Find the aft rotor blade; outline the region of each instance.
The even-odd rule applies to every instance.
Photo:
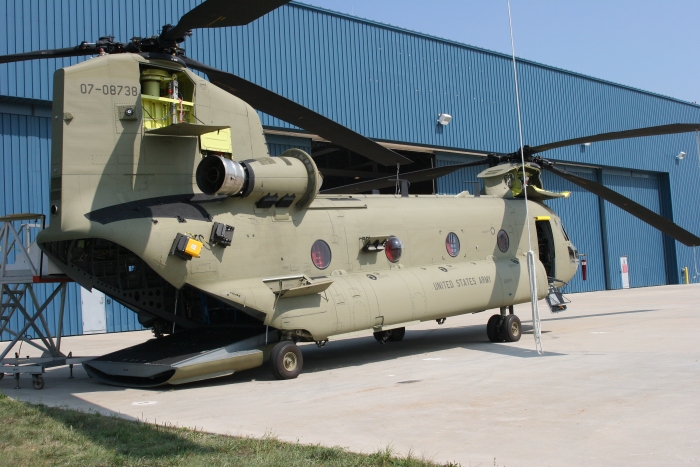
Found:
[[[678,123],[666,125],[656,126],[617,132],[604,133],[587,137],[578,138],[551,143],[537,146],[529,148],[529,152],[533,154],[557,148],[588,143],[638,137],[672,134],[691,132],[700,130],[700,123]]]
[[[550,165],[544,165],[543,167],[548,170],[594,194],[636,217],[672,238],[687,246],[696,246],[700,245],[700,238],[667,219],[659,215],[626,197],[600,184],[558,169]]]
[[[489,164],[488,160],[474,162],[457,164],[448,166],[425,169],[399,174],[399,179],[407,180],[411,183],[414,183],[431,180],[436,178],[456,171],[463,168]],[[321,191],[321,194],[355,194],[388,187],[395,186],[396,182],[396,174],[384,177],[356,183]],[[324,170],[320,169],[321,173]]]
[[[90,55],[93,55],[97,53],[96,49],[92,46],[87,44],[74,47],[55,49],[40,50],[29,52],[0,56],[0,64],[38,59],[61,58]]]
[[[235,75],[208,66],[188,58],[182,58],[189,67],[206,73],[212,83],[220,87],[233,95],[242,99],[258,110],[290,123],[359,154],[369,159],[388,166],[396,166],[396,164],[411,164],[411,160],[386,148],[375,142],[337,123],[332,120],[282,96]]]
[[[171,29],[163,33],[162,37],[167,40],[175,40],[183,37],[190,30],[200,28],[213,28],[245,25],[281,6],[289,2],[291,0],[207,0],[191,10],[181,17],[177,25]]]

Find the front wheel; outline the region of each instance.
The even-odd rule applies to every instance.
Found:
[[[500,334],[499,323],[501,319],[501,315],[492,315],[488,321],[486,329],[487,330],[487,334],[489,341],[494,342],[500,342],[503,340]]]
[[[294,343],[290,341],[282,341],[273,347],[270,358],[270,367],[275,378],[280,380],[297,378],[301,371],[303,366],[303,356],[298,346]]]
[[[506,342],[516,342],[520,340],[521,334],[522,329],[520,319],[515,315],[510,314],[505,317],[502,326],[502,330],[501,334]]]

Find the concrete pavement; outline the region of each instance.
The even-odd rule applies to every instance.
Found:
[[[700,465],[700,346],[696,332],[700,327],[700,284],[624,290],[572,295],[568,311],[553,316],[542,304],[544,357],[536,354],[531,330],[516,344],[492,344],[486,339],[485,324],[491,312],[448,319],[442,327],[431,321],[408,329],[403,342],[380,345],[371,337],[332,341],[322,350],[313,345],[303,345],[304,371],[297,380],[275,381],[266,366],[224,378],[178,387],[165,387],[150,390],[115,388],[89,380],[82,368],[75,368],[76,379],[69,380],[67,368],[48,370],[45,390],[35,391],[26,377],[18,391],[9,377],[0,382],[3,393],[21,400],[119,414],[123,416],[198,428],[210,432],[252,436],[275,435],[284,440],[342,446],[354,451],[370,452],[390,445],[400,453],[412,452],[441,462],[454,460],[465,466],[522,466],[595,466]],[[66,338],[62,347],[75,355],[102,354],[149,339],[148,332]],[[515,307],[527,330],[531,329],[529,304]]]

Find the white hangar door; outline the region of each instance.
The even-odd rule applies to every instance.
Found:
[[[628,287],[640,287],[662,285],[668,284],[664,240],[660,232],[639,219],[609,203],[604,202],[604,218],[608,258],[608,289],[617,289]],[[603,169],[603,185],[633,200],[656,213],[661,214],[660,178],[655,174],[619,170]],[[626,257],[627,278],[622,276],[623,268],[620,258]]]
[[[81,287],[81,296],[82,316],[83,334],[90,334],[103,333],[107,332],[106,325],[105,295],[95,289],[91,292]]]

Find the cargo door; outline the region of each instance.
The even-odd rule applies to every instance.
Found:
[[[549,283],[551,279],[556,277],[555,262],[555,248],[551,224],[551,220],[548,218],[545,220],[536,220],[536,226],[539,255],[539,259],[544,266]]]

